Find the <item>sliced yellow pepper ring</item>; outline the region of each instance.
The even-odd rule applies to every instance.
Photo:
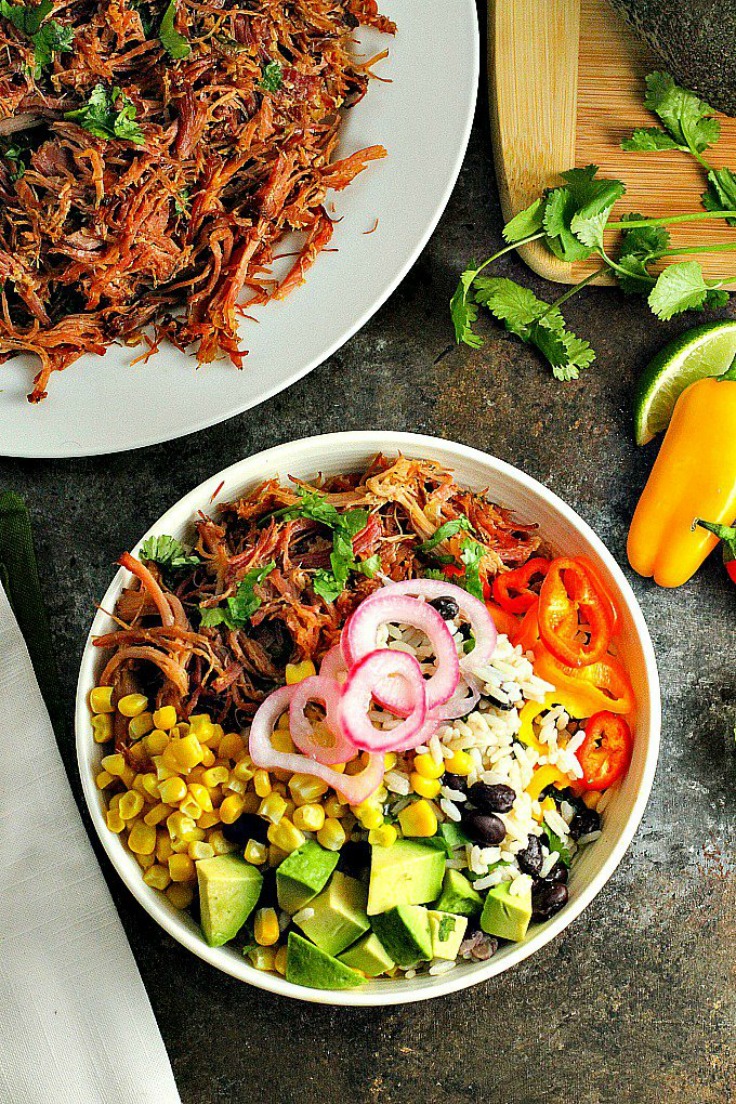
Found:
[[[536,770],[529,784],[526,788],[526,791],[533,800],[537,800],[542,791],[552,784],[556,785],[560,789],[564,789],[569,786],[571,780],[556,767],[550,764],[546,764]]]
[[[561,705],[572,718],[579,720],[590,715],[590,703],[583,694],[577,696],[572,690],[562,689],[557,689],[547,695],[543,702],[528,701],[519,713],[520,723],[520,728],[517,739],[526,745],[532,747],[540,754],[546,754],[546,747],[538,739],[534,731],[533,722],[539,715],[557,705]]]

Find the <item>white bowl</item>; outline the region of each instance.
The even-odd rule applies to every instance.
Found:
[[[410,980],[375,980],[358,990],[324,991],[294,985],[281,977],[255,970],[236,949],[208,947],[194,921],[171,906],[166,897],[143,882],[139,865],[117,835],[106,829],[104,798],[94,783],[103,750],[92,741],[88,697],[104,660],[90,639],[113,628],[110,617],[100,610],[94,620],[82,660],[76,703],[76,742],[83,789],[95,828],[115,869],[141,905],[170,934],[192,952],[224,972],[265,990],[311,1002],[360,1006],[396,1004],[441,996],[488,979],[529,957],[567,927],[597,895],[619,864],[638,826],[650,792],[657,761],[660,731],[660,703],[657,667],[648,630],[635,596],[615,561],[589,526],[565,503],[539,483],[508,464],[472,448],[423,435],[375,431],[327,434],[281,445],[237,463],[208,479],[165,513],[148,533],[169,534],[184,540],[192,534],[192,520],[198,510],[212,511],[211,498],[226,502],[273,475],[307,478],[359,470],[376,451],[434,459],[453,469],[459,482],[475,490],[488,489],[492,500],[513,510],[522,521],[537,522],[546,541],[562,554],[587,554],[596,562],[624,614],[621,653],[631,675],[637,699],[634,754],[630,770],[607,810],[602,838],[582,852],[571,873],[569,904],[549,922],[533,926],[525,943],[506,945],[487,963],[465,963],[443,976],[420,975]],[[112,610],[127,573],[120,570],[102,600],[103,609]]]

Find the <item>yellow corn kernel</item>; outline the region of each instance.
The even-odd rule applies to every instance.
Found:
[[[144,816],[144,822],[148,825],[154,827],[165,821],[172,811],[171,807],[163,803],[159,803],[151,808]]]
[[[190,882],[196,879],[196,869],[193,861],[188,854],[173,854],[169,860],[168,864],[170,877],[173,882]]]
[[[366,765],[366,759],[362,753],[345,764],[344,765],[344,773],[350,776],[358,774],[362,772]]]
[[[305,660],[297,664],[287,663],[285,670],[285,678],[287,686],[299,683],[316,674],[316,669],[314,663],[310,660]]]
[[[216,855],[232,853],[238,849],[236,844],[227,839],[220,829],[214,829],[209,831],[208,840]]]
[[[190,725],[186,722],[178,722],[171,731],[171,737],[181,738],[187,735],[190,730]]]
[[[117,811],[121,797],[122,797],[122,792],[116,792],[110,799],[108,805],[109,809]]]
[[[167,731],[173,728],[177,723],[177,716],[175,707],[170,706],[164,706],[156,710],[153,714],[153,721],[156,729]]]
[[[307,841],[304,835],[287,817],[282,817],[278,824],[271,824],[268,829],[267,834],[269,842],[280,848],[288,854],[302,846]]]
[[[171,880],[169,875],[168,868],[158,863],[155,863],[145,871],[143,878],[144,882],[151,887],[163,891],[170,885]]]
[[[188,844],[187,854],[191,860],[195,862],[214,857],[214,850],[209,843],[201,841],[195,841]]]
[[[177,776],[158,782],[159,795],[162,802],[172,805],[177,805],[187,796],[187,786],[183,779]]]
[[[202,780],[205,786],[212,787],[225,783],[229,780],[230,773],[227,768],[220,766],[213,766],[203,772]]]
[[[118,806],[118,811],[124,820],[131,820],[138,816],[143,809],[144,801],[140,793],[133,790],[123,794]]]
[[[410,773],[410,781],[413,791],[422,797],[430,799],[435,797],[439,794],[441,787],[441,783],[439,779],[433,778],[428,778],[416,772]]]
[[[104,789],[115,781],[114,776],[104,769],[97,774],[95,781],[98,789]]]
[[[246,750],[244,742],[241,736],[236,733],[229,733],[222,737],[218,746],[218,757],[222,759],[236,759],[237,755]]]
[[[291,753],[296,750],[288,728],[277,728],[273,733],[271,739],[272,746],[277,750],[286,753]]]
[[[374,800],[368,799],[352,809],[362,827],[369,830],[380,827],[384,819],[381,807]]]
[[[189,731],[195,735],[202,742],[208,741],[213,735],[214,726],[210,716],[207,714],[192,714],[189,719]]]
[[[255,915],[254,924],[254,937],[256,942],[261,946],[268,947],[272,946],[278,942],[280,934],[279,924],[276,912],[272,907],[265,907],[257,910]]]
[[[108,809],[106,816],[106,823],[109,830],[117,834],[123,831],[125,827],[125,822],[116,809]]]
[[[279,823],[283,817],[286,811],[287,803],[279,793],[273,792],[265,798],[261,802],[257,813],[275,825]]]
[[[320,804],[306,804],[294,809],[292,816],[293,823],[299,830],[317,832],[323,827],[326,817],[325,810]]]
[[[169,833],[172,838],[183,839],[190,832],[196,828],[196,822],[188,816],[177,810],[168,817],[166,822]]]
[[[155,772],[147,772],[138,776],[142,787],[141,792],[150,800],[158,801],[160,799],[159,784]]]
[[[136,777],[136,773],[127,763],[119,775],[120,779],[127,789],[133,788],[132,787]]]
[[[285,782],[280,780],[272,784],[272,792],[280,794],[283,798],[288,799],[289,792]],[[287,772],[285,772],[290,777],[291,775]]]
[[[560,788],[566,788],[569,784],[569,779],[556,767],[551,764],[547,764],[538,768],[533,775],[531,780],[525,790],[530,796],[534,800],[538,799],[542,791],[552,784]]]
[[[347,838],[346,833],[340,820],[328,816],[323,826],[317,833],[317,839],[320,844],[328,850],[337,851],[341,849]]]
[[[445,759],[444,766],[446,771],[458,776],[466,776],[472,773],[475,768],[475,763],[471,756],[466,752],[462,750],[455,750],[450,758]]]
[[[138,716],[148,709],[148,700],[143,694],[133,693],[124,696],[117,702],[117,708],[119,713],[128,718],[133,718]]]
[[[288,784],[288,788],[296,805],[314,803],[327,793],[329,786],[320,779],[310,775],[297,773],[292,776]]]
[[[230,793],[235,793],[242,796],[247,792],[248,784],[237,779],[231,776],[231,780],[223,788],[224,791],[225,789]]]
[[[173,746],[173,754],[176,760],[180,763],[183,770],[187,772],[202,762],[203,752],[202,746],[197,738],[194,734],[190,734],[177,741],[173,741],[169,746],[170,750]]]
[[[132,739],[139,739],[146,735],[154,729],[153,714],[147,711],[145,711],[131,718],[128,725],[128,732]]]
[[[159,863],[167,864],[168,858],[174,853],[171,839],[168,832],[158,831],[155,852],[156,858]]]
[[[152,760],[156,770],[157,780],[162,781],[174,777],[179,777],[178,771],[167,766],[164,759],[164,754],[160,755],[154,755]]]
[[[248,841],[244,850],[244,856],[245,860],[253,865],[260,866],[266,862],[268,855],[268,849],[266,845],[252,839]]]
[[[115,712],[115,707],[112,701],[113,688],[109,686],[98,686],[91,690],[89,698],[90,709],[95,714],[106,714]]]
[[[325,799],[324,806],[324,810],[327,817],[339,819],[344,815],[347,810],[346,804],[342,803],[336,794],[331,794]]]
[[[225,734],[222,725],[218,724],[213,724],[211,734],[204,742],[214,750],[219,748],[219,745]]]
[[[394,752],[389,752],[384,754],[384,770],[387,772],[391,770],[395,767],[398,760],[398,755]]]
[[[179,804],[179,810],[196,822],[199,818],[201,816],[202,810],[197,801],[189,794]]]
[[[268,849],[268,862],[270,867],[275,868],[279,866],[289,854],[278,846],[271,844]]]
[[[93,739],[95,743],[102,744],[109,742],[112,738],[113,734],[112,716],[108,713],[100,713],[92,716],[92,721]]]
[[[154,729],[144,737],[143,743],[148,753],[152,756],[161,754],[165,750],[168,745],[170,737],[167,733],[159,729]]]
[[[145,799],[149,798],[144,786],[144,781],[145,775],[139,773],[135,778],[132,788],[132,790],[138,793]]]
[[[414,837],[430,837],[435,835],[438,825],[437,818],[433,809],[427,800],[422,798],[403,809],[398,815],[399,822],[404,835]]]
[[[213,808],[211,797],[209,792],[206,786],[197,782],[190,782],[188,786],[188,791],[191,796],[199,807],[200,811],[211,812]]]
[[[127,765],[124,756],[119,753],[114,753],[102,758],[101,765],[108,773],[116,777],[122,777],[126,770]]]
[[[259,946],[252,949],[249,953],[249,958],[254,968],[258,970],[267,972],[273,970],[276,956],[276,952],[274,947],[263,947]]]
[[[256,769],[249,760],[244,760],[235,764],[232,774],[236,779],[245,783],[249,782],[255,776]]]
[[[251,791],[241,795],[242,807],[242,813],[256,813],[260,804],[260,798],[255,792]]]
[[[592,810],[596,809],[603,795],[600,791],[591,790],[591,791],[586,792],[582,795],[582,799],[586,806]]]
[[[128,845],[131,851],[139,855],[152,855],[155,850],[157,835],[155,827],[150,826],[139,820],[134,823],[130,831],[128,838]]]
[[[431,754],[425,753],[414,756],[414,770],[425,778],[437,779],[441,777],[445,770],[444,762],[437,763]]]
[[[332,764],[332,768],[336,773],[341,774],[345,773],[347,764],[344,762],[342,763]]]
[[[226,824],[232,824],[239,818],[243,811],[243,805],[242,798],[236,794],[232,794],[223,801],[219,808],[219,814],[222,822]]]
[[[203,778],[205,770],[204,766],[200,764],[192,769],[187,776],[187,783],[189,784],[194,783],[203,784]]]
[[[189,841],[178,839],[173,841],[172,842],[172,854],[184,854],[188,853]]]
[[[383,824],[383,825],[370,831],[368,838],[368,842],[373,846],[389,847],[396,841],[398,834],[396,828],[390,824]]]
[[[284,944],[277,949],[274,961],[274,967],[277,972],[283,976],[286,974],[287,948]]]
[[[270,778],[268,772],[262,769],[256,769],[253,779],[253,784],[255,792],[259,797],[263,798],[267,796],[271,793],[272,789]]]
[[[212,812],[203,812],[197,822],[198,827],[205,830],[213,827],[221,822],[219,812],[213,810]]]
[[[216,760],[215,754],[211,748],[204,744],[202,744],[202,767],[207,768],[212,766]]]
[[[179,910],[183,910],[189,907],[193,899],[194,893],[193,889],[188,885],[174,883],[166,889],[166,895],[173,906]]]
[[[144,872],[146,871],[155,864],[155,858],[153,854],[142,854],[136,853],[135,858],[138,864]]]
[[[141,741],[132,745],[129,749],[128,754],[129,758],[133,761],[132,765],[141,770],[148,763],[148,754],[142,742]]]

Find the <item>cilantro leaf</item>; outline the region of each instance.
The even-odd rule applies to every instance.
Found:
[[[117,85],[111,91],[106,89],[104,85],[98,84],[92,92],[86,105],[76,110],[66,112],[63,118],[75,122],[94,136],[105,139],[116,138],[130,141],[141,146],[145,142],[143,132],[135,120],[137,112],[135,106]],[[117,102],[121,104],[120,108],[116,107]]]
[[[716,170],[710,170],[707,176],[708,182],[708,189],[702,196],[703,206],[710,211],[736,211],[736,173],[726,168]],[[736,218],[726,218],[727,225],[736,226]]]
[[[629,137],[621,142],[621,148],[628,152],[652,152],[675,149],[687,152],[689,147],[679,144],[663,130],[657,127],[649,128],[636,128]]]
[[[665,72],[653,72],[646,77],[647,92],[645,98],[645,106],[659,117],[667,131],[679,146],[684,146],[695,154],[700,154],[709,146],[718,141],[720,134],[720,123],[714,116],[714,109],[695,94],[677,85],[671,75]]]
[[[706,282],[700,265],[695,260],[673,264],[663,270],[649,296],[648,301],[653,313],[662,320],[667,320],[678,314],[690,309],[702,309],[706,306],[715,307],[724,305],[728,300],[727,294],[718,291],[719,284]]]
[[[545,242],[550,250],[560,259],[569,263],[585,260],[590,256],[592,249],[586,246],[576,238],[571,229],[571,224],[578,208],[571,190],[565,187],[561,187],[552,191],[547,198],[544,215]]]
[[[283,81],[283,72],[281,64],[275,60],[271,60],[262,70],[260,87],[269,92],[276,92],[281,88]]]
[[[563,328],[556,330],[540,322],[531,326],[528,340],[543,354],[550,364],[555,378],[561,381],[566,382],[579,378],[580,371],[590,366],[595,361],[595,353],[588,342]]]
[[[18,145],[9,145],[3,152],[3,156],[10,164],[10,177],[13,182],[19,179],[24,175],[27,167],[23,157],[30,151]]]
[[[160,24],[158,35],[162,45],[169,56],[176,60],[185,59],[191,54],[191,46],[186,37],[175,29],[174,24],[176,13],[176,0],[170,0]]]
[[[37,4],[20,4],[10,3],[6,0],[0,0],[0,13],[12,23],[14,27],[27,37],[32,38],[39,30],[43,21],[53,9],[53,0],[42,0]]]
[[[461,515],[442,524],[437,529],[431,538],[416,547],[416,551],[422,553],[429,553],[439,544],[455,535],[462,530],[472,532],[473,528],[469,520],[465,515]]]
[[[255,593],[255,587],[263,582],[277,565],[272,561],[263,567],[251,569],[240,582],[234,596],[227,599],[225,607],[221,606],[209,608],[200,606],[202,627],[212,627],[224,623],[229,630],[242,629],[261,605],[263,600]]]
[[[148,537],[141,547],[141,557],[150,562],[154,562],[164,568],[174,570],[197,566],[202,562],[199,556],[195,553],[188,553],[180,541],[168,535]]]
[[[478,542],[470,538],[465,538],[461,546],[461,559],[465,567],[465,573],[462,579],[462,584],[465,590],[480,601],[484,601],[484,594],[479,569],[482,558],[488,555],[488,549]]]
[[[450,310],[457,344],[465,344],[472,348],[480,348],[483,344],[483,339],[473,331],[473,325],[477,321],[478,313],[477,307],[470,295],[471,288],[480,270],[476,268],[471,268],[462,273],[457,287],[450,301]]]
[[[623,231],[620,245],[617,274],[618,281],[623,291],[628,294],[647,294],[656,282],[648,266],[666,251],[670,242],[670,235],[665,227],[649,226],[639,226]],[[643,216],[636,213],[624,215],[622,221],[641,221]]]
[[[502,235],[507,242],[512,243],[522,240],[538,232],[543,229],[544,210],[546,202],[546,197],[540,197],[525,209],[517,213],[503,228]]]
[[[545,821],[543,828],[544,832],[548,839],[550,853],[556,853],[564,866],[569,868],[571,864],[571,858],[569,850],[562,838],[551,830]]]
[[[296,493],[301,501],[291,506],[275,511],[271,516],[275,518],[279,517],[285,520],[292,520],[301,517],[310,519],[332,528],[340,527],[342,521],[342,517],[334,506],[326,500],[323,494],[307,487],[297,486]]]
[[[6,0],[0,0],[0,14],[10,21],[15,28],[32,42],[34,49],[34,75],[37,80],[41,75],[42,69],[51,63],[55,53],[70,52],[75,32],[72,27],[64,25],[56,20],[44,21],[54,8],[53,0],[42,0],[37,4],[20,4],[10,3]]]

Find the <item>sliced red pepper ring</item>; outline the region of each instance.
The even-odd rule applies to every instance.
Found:
[[[623,715],[631,712],[635,705],[634,690],[626,668],[617,658],[607,655],[595,663],[581,668],[574,668],[561,664],[540,642],[534,649],[534,670],[537,675],[550,683],[558,689],[566,688],[575,693],[578,700],[588,702],[588,715],[604,710]]]
[[[610,636],[613,638],[618,636],[621,630],[621,620],[617,605],[598,568],[590,558],[584,555],[576,556],[576,561],[584,566],[593,582],[596,590],[603,601],[609,618],[610,630]],[[571,595],[575,598],[575,581],[571,580],[569,587]]]
[[[604,790],[620,779],[627,771],[630,764],[633,750],[633,736],[626,719],[605,709],[590,717],[585,726],[585,740],[576,753],[583,771],[583,778],[578,781],[578,786],[586,790]]]
[[[512,643],[516,646],[521,646],[524,652],[533,651],[539,642],[538,600],[528,609],[520,623],[518,630],[514,637],[510,638]]]
[[[610,614],[607,609],[605,600],[598,592],[593,579],[584,564],[569,558],[558,558],[553,561],[541,587],[539,603],[539,626],[540,636],[545,645],[560,662],[572,667],[580,667],[599,661],[607,653],[611,635]]]
[[[537,601],[538,595],[529,585],[536,576],[544,577],[549,570],[550,562],[547,558],[537,557],[529,560],[518,568],[498,574],[494,579],[492,590],[494,600],[502,609],[513,614],[523,614]]]

